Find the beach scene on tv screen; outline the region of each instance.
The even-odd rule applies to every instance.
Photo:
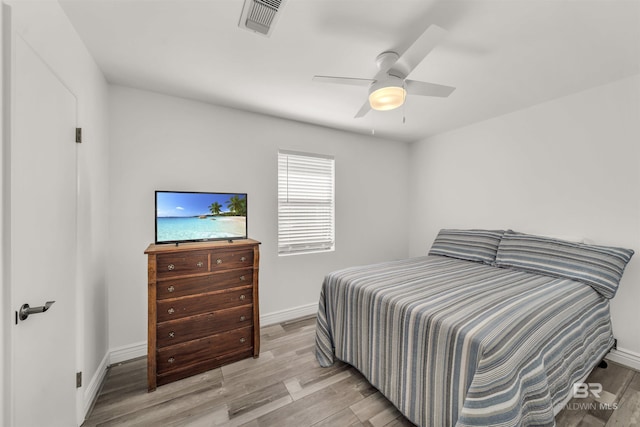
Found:
[[[224,239],[242,238],[246,237],[246,228],[247,202],[245,194],[197,193],[185,193],[157,192],[156,197],[156,242],[193,240]]]

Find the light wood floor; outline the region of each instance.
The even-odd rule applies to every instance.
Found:
[[[248,359],[158,388],[155,392],[146,393],[146,358],[137,359],[110,367],[106,380],[94,406],[83,426],[87,427],[102,426],[248,426],[342,427],[351,426],[413,426],[375,389],[352,367],[338,362],[329,368],[320,368],[314,357],[315,317],[261,328],[261,353],[259,359]],[[609,362],[608,369],[596,368],[587,381],[601,383],[604,389],[599,403],[589,399],[573,399],[557,417],[558,427],[582,426],[589,427],[640,426],[640,373]],[[602,410],[602,401],[618,409]]]

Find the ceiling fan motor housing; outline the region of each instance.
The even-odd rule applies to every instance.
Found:
[[[388,70],[397,62],[400,57],[398,53],[391,51],[387,51],[378,55],[376,59],[376,64],[379,70]]]

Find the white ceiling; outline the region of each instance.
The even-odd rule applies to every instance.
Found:
[[[265,37],[237,27],[244,0],[63,0],[59,1],[109,82],[344,130],[407,141],[419,139],[640,73],[640,0],[286,0],[270,37]],[[386,50],[405,50],[432,23],[449,30],[442,42],[415,68],[408,78],[457,87],[449,98],[409,96],[405,106],[389,112],[372,111],[362,119],[353,118],[367,97],[367,88],[311,82],[313,74],[371,78],[376,72],[375,56]]]

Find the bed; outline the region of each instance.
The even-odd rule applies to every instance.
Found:
[[[354,366],[412,422],[423,427],[454,426],[508,426],[555,425],[554,418],[571,397],[574,382],[582,382],[614,345],[608,301],[614,296],[625,267],[633,254],[632,250],[583,244],[501,230],[441,230],[426,256],[343,269],[326,275],[321,291],[316,332],[316,356],[321,366],[330,366],[337,359]]]

